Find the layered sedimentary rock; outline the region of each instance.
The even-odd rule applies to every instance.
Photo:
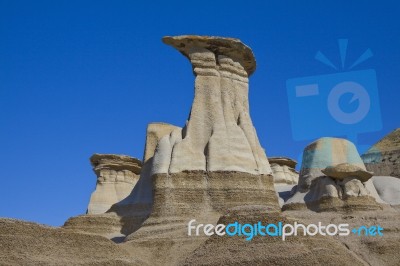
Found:
[[[299,179],[299,183],[293,196],[284,204],[284,209],[308,208],[316,211],[351,210],[370,210],[381,209],[383,202],[377,193],[372,181],[367,178],[359,178],[372,174],[367,172],[354,144],[345,139],[333,138],[322,138],[307,146],[304,151],[302,165]],[[332,173],[332,177],[328,175]]]
[[[360,237],[352,234],[348,236],[340,237],[323,236],[319,235],[303,237],[303,231],[299,231],[297,236],[289,236],[283,242],[281,236],[263,236],[257,233],[250,242],[245,240],[246,236],[220,236],[214,235],[188,255],[181,265],[302,265],[398,265],[399,261],[398,251],[400,247],[400,242],[398,242],[400,225],[396,221],[400,216],[395,210],[357,213],[351,215],[340,213],[318,213],[308,210],[294,211],[279,213],[271,213],[267,209],[256,206],[249,206],[245,208],[234,208],[221,217],[218,223],[225,224],[233,223],[248,224],[252,225],[260,222],[264,224],[293,224],[297,222],[305,225],[322,223],[323,225],[343,223],[348,223],[352,226],[356,227],[375,222],[385,228],[384,236],[376,237]]]
[[[163,41],[177,49],[189,59],[192,64],[195,77],[195,95],[188,120],[183,128],[176,128],[159,140],[153,157],[148,156],[137,185],[129,197],[112,208],[117,213],[137,218],[144,223],[135,225],[140,228],[125,239],[130,244],[139,250],[145,241],[152,241],[154,255],[161,247],[171,249],[181,249],[185,246],[188,252],[205,240],[201,238],[188,239],[186,229],[187,222],[193,219],[206,223],[215,223],[221,214],[230,208],[242,205],[262,205],[274,210],[279,210],[278,200],[274,189],[272,172],[266,155],[260,144],[249,114],[248,93],[248,76],[255,70],[255,62],[251,50],[237,39],[193,36],[181,36],[177,37],[165,37]],[[173,259],[175,263],[183,258],[179,256]]]
[[[389,134],[379,141],[369,149],[366,153],[361,156],[368,170],[373,172],[379,176],[392,176],[400,178],[400,127]]]
[[[297,162],[289,158],[285,157],[269,157],[268,159],[273,173],[274,179],[274,184],[287,184],[289,185],[298,183],[298,180],[299,174],[295,169]]]
[[[247,82],[247,78],[255,69],[254,57],[247,47],[235,39],[185,36],[166,39],[191,60],[196,77],[195,99],[190,117],[183,129],[170,125],[158,123],[148,125],[143,166],[140,170],[140,179],[130,195],[120,201],[115,194],[121,194],[115,184],[130,176],[125,174],[127,169],[137,175],[140,162],[113,155],[97,155],[92,158],[94,168],[98,176],[98,195],[113,196],[107,203],[115,202],[106,213],[101,213],[107,208],[100,204],[95,208],[99,213],[70,218],[62,228],[51,228],[36,224],[8,219],[0,219],[0,264],[14,265],[195,265],[399,265],[400,234],[399,179],[393,177],[373,176],[367,172],[353,144],[343,139],[323,138],[309,145],[304,153],[299,186],[294,188],[294,196],[288,200],[286,211],[280,211],[274,189],[293,185],[285,175],[280,183],[274,181],[264,153],[259,145],[255,131],[251,131],[251,121],[248,115]],[[245,236],[207,236],[203,235],[187,237],[187,222],[195,218],[197,224],[236,223],[255,225],[259,223],[275,225],[298,222],[307,225],[349,224],[349,229],[377,225],[385,229],[383,236],[361,236],[351,233],[346,236],[313,235],[304,236],[301,228],[298,234],[289,236],[283,242],[277,229],[275,237],[258,234],[250,241],[245,240]],[[282,158],[275,158],[269,162],[294,168],[293,161]],[[380,196],[395,208],[383,208],[371,182],[375,185]],[[311,210],[321,211],[334,210],[339,211],[319,213]],[[342,211],[362,210],[350,214]],[[114,185],[104,189],[107,182]],[[225,140],[219,138],[226,133]],[[221,121],[220,112],[225,115]],[[201,56],[194,55],[200,50]]]
[[[278,196],[280,206],[283,206],[284,202],[292,195],[292,189],[298,182],[299,173],[295,169],[297,162],[289,158],[285,157],[269,157],[268,159],[273,173],[274,181],[274,186]]]
[[[90,159],[93,169],[97,176],[96,188],[91,197],[87,212],[89,214],[99,214],[107,212],[111,206],[127,197],[131,192],[138,180],[141,169],[141,161],[137,159],[124,155],[106,154],[94,154]]]
[[[271,170],[264,151],[260,145],[249,114],[248,95],[248,75],[255,70],[255,62],[253,54],[249,48],[236,39],[194,36],[179,36],[177,37],[164,37],[163,41],[177,49],[187,57],[192,64],[194,73],[196,77],[195,84],[195,95],[190,115],[185,127],[160,140],[159,149],[154,158],[153,173],[178,173],[184,171],[235,171],[256,174],[271,174]]]
[[[0,218],[0,264],[3,265],[132,265],[145,265],[144,262],[130,255],[128,251],[119,246],[108,239],[98,235],[88,234],[56,227],[51,227],[29,222]]]

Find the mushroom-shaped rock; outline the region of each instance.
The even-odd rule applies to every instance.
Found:
[[[131,192],[138,180],[142,164],[140,160],[125,155],[105,154],[94,154],[90,159],[93,169],[97,176],[97,182],[95,191],[92,193],[88,207],[87,214],[98,214],[105,213],[114,204],[127,197]]]
[[[285,165],[291,168],[295,168],[298,162],[290,158],[286,157],[268,157],[269,163],[271,164],[276,163],[274,164]]]
[[[215,223],[219,216],[228,209],[240,205],[263,205],[275,210],[280,210],[276,193],[274,188],[272,172],[266,154],[259,141],[249,113],[248,86],[248,77],[255,69],[255,61],[251,50],[238,39],[202,36],[178,36],[176,37],[164,37],[163,41],[178,50],[190,60],[195,77],[195,88],[194,97],[189,117],[183,128],[168,128],[169,133],[159,139],[153,154],[149,151],[138,183],[129,197],[112,208],[115,212],[138,217],[137,221],[144,221],[140,228],[127,237],[125,241],[141,241],[151,235],[154,239],[157,234],[164,233],[161,229],[166,227],[166,223],[171,221],[171,237],[184,239],[187,235],[185,227],[177,226],[177,222],[185,223],[193,218],[205,222]],[[146,147],[154,147],[155,140],[151,145],[146,143]],[[153,139],[148,136],[147,141]]]
[[[321,172],[330,177],[335,179],[342,180],[348,177],[352,177],[356,178],[362,182],[366,182],[367,181],[373,176],[373,172],[370,172],[363,169],[356,165],[351,164],[347,163],[343,163],[333,166],[329,166],[322,170],[321,171]]]
[[[177,49],[190,60],[194,50],[207,50],[213,53],[217,59],[221,55],[230,58],[242,66],[249,76],[256,70],[256,63],[254,55],[251,49],[240,41],[239,39],[222,37],[189,35],[183,35],[181,36],[166,36],[162,39],[164,43],[172,46]]]
[[[372,174],[367,172],[354,144],[345,139],[325,137],[317,140],[306,147],[303,154],[302,167],[300,172],[299,183],[295,192],[285,203],[283,210],[303,208],[308,208],[315,211],[333,211],[344,210],[348,211],[365,210],[373,210],[382,209],[384,203],[378,194],[370,178]]]
[[[274,179],[274,184],[277,185],[282,185],[280,184],[289,185],[294,185],[298,183],[298,178],[299,174],[295,169],[297,162],[289,158],[285,157],[269,157],[268,160],[270,164],[273,173]]]

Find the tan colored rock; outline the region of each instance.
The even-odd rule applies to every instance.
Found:
[[[354,144],[347,140],[336,138],[321,138],[307,146],[304,151],[303,156],[302,168],[300,172],[299,183],[294,194],[286,201],[283,207],[284,210],[296,209],[305,207],[315,211],[338,211],[375,210],[384,208],[385,203],[379,196],[371,180],[363,182],[357,179],[366,180],[372,174],[367,172]],[[327,176],[324,172],[328,173],[338,177],[334,179]]]
[[[147,126],[145,150],[143,162],[145,163],[148,160],[154,156],[154,153],[157,145],[159,141],[163,136],[168,135],[174,130],[177,129],[182,129],[180,128],[170,124],[164,123],[151,123]]]
[[[108,169],[116,171],[120,171],[127,170],[137,175],[140,173],[142,162],[138,159],[126,155],[108,154],[94,154],[90,159],[91,163],[96,174],[100,174],[103,169]]]
[[[360,226],[365,225],[366,220],[378,218],[380,224],[391,231],[381,237],[359,237],[355,236],[339,237],[322,236],[318,235],[305,237],[300,232],[297,236],[289,237],[283,242],[280,237],[263,236],[257,235],[250,241],[246,241],[244,236],[220,236],[214,235],[193,251],[180,265],[278,265],[282,266],[291,265],[307,266],[314,265],[397,265],[399,261],[398,249],[400,245],[396,240],[400,235],[397,230],[400,226],[392,220],[400,217],[399,213],[393,212],[367,213],[349,215],[337,213],[327,213],[321,214],[306,210],[295,212],[274,213],[267,209],[256,206],[234,208],[221,217],[217,223],[227,224],[237,222],[241,224],[256,224],[260,221],[264,224],[293,224],[297,222],[307,225],[312,223],[317,225],[320,221],[325,225],[333,223],[348,223],[352,226]]]
[[[400,128],[397,128],[373,145],[369,151],[373,152],[378,151],[385,151],[396,150],[400,149]]]
[[[390,133],[370,148],[362,157],[367,169],[374,172],[378,176],[392,176],[400,178],[400,127]]]
[[[245,55],[248,48],[234,40],[221,38],[199,37],[182,36],[174,38],[164,38],[164,41],[172,45],[186,55],[192,63],[195,75],[195,94],[189,118],[183,129],[176,128],[159,140],[152,159],[148,159],[143,167],[140,179],[130,196],[123,201],[113,206],[111,210],[126,217],[136,217],[136,221],[143,222],[126,238],[127,244],[144,251],[148,246],[153,246],[151,258],[160,263],[166,260],[174,264],[181,260],[183,255],[194,249],[205,240],[201,238],[188,239],[185,224],[192,219],[198,219],[205,223],[215,223],[220,215],[230,208],[241,205],[262,205],[276,211],[280,210],[269,163],[264,151],[260,145],[249,115],[248,98],[248,72],[252,69],[242,65],[246,60],[237,58]],[[164,254],[156,257],[157,249],[176,249],[177,255]],[[216,44],[224,44],[224,47],[215,47]],[[234,59],[228,56],[235,54]]]
[[[191,61],[195,77],[195,96],[189,118],[183,131],[174,131],[168,136],[164,136],[159,142],[158,150],[154,156],[153,173],[176,173],[184,171],[230,171],[245,172],[253,174],[272,174],[271,169],[264,151],[260,145],[249,114],[248,93],[248,76],[255,70],[255,61],[251,50],[237,39],[200,36],[178,36],[176,37],[164,37],[163,41],[182,52]]]
[[[269,157],[268,159],[273,173],[274,179],[274,184],[293,184],[293,185],[298,183],[298,180],[299,174],[295,169],[297,162],[289,158],[285,157]]]
[[[202,108],[194,104],[191,115],[192,121],[184,129],[174,128],[163,138],[156,127],[154,135],[146,139],[146,148],[149,152],[142,169],[132,160],[123,156],[109,155],[95,155],[93,160],[99,183],[106,184],[124,183],[140,171],[140,179],[130,195],[112,206],[107,213],[82,215],[69,219],[62,228],[52,228],[30,223],[8,219],[0,219],[0,264],[9,265],[229,265],[399,265],[400,233],[399,212],[378,203],[371,181],[379,188],[379,192],[391,204],[399,202],[397,195],[398,179],[374,177],[365,183],[353,177],[335,180],[321,173],[326,167],[343,163],[356,165],[365,170],[353,144],[341,139],[326,139],[318,140],[306,148],[301,174],[301,186],[296,187],[286,211],[281,212],[277,204],[273,177],[268,171],[257,140],[248,131],[249,125],[237,123],[244,135],[235,132],[228,136],[245,136],[246,140],[233,138],[217,144],[211,140],[215,134],[222,132],[212,112],[201,112]],[[215,99],[214,91],[202,93],[202,86],[215,85],[207,79],[217,73],[228,80],[220,80],[221,84],[228,84],[234,80],[243,80],[243,69],[248,74],[255,70],[245,57],[249,50],[237,40],[194,36],[185,36],[168,39],[193,61],[195,74],[205,76],[196,81],[196,97],[205,97],[206,108],[220,106],[206,103]],[[306,224],[350,224],[350,229],[378,224],[384,228],[384,235],[379,237],[339,236],[304,236],[300,233],[283,241],[279,237],[255,236],[250,242],[241,237],[198,236],[187,237],[187,222],[195,218],[199,223],[226,224],[233,222],[255,224],[259,222],[274,224],[300,222]],[[247,103],[247,98],[236,91],[231,94],[226,90],[229,96],[227,103],[234,98],[232,110],[235,115],[243,111],[236,102]],[[190,126],[201,130],[179,152],[171,156],[178,143],[182,143],[189,134]],[[197,169],[204,158],[198,158],[198,147],[202,147],[207,139],[211,141],[204,148],[205,170]],[[245,162],[258,167],[253,169],[244,167],[235,155],[243,148]],[[230,61],[220,57],[221,53],[236,62],[242,67],[223,65]],[[231,113],[223,111],[227,122],[224,126],[235,129],[230,122]],[[174,158],[181,158],[183,165],[179,166],[172,163]],[[232,171],[235,162],[242,171]],[[192,55],[198,48],[203,55]],[[153,157],[151,151],[158,140]],[[234,154],[222,160],[230,151]],[[182,154],[189,156],[187,160],[182,159]],[[237,84],[228,87],[237,90]],[[222,148],[220,154],[214,147]],[[291,165],[277,164],[283,168]],[[119,243],[115,244],[102,235]],[[311,210],[332,212],[319,213]],[[280,187],[291,186],[283,183]],[[209,169],[226,169],[216,171]]]
[[[84,233],[72,230],[68,230],[63,228],[44,226],[39,224],[11,219],[0,219],[0,264],[3,265],[145,265],[144,262],[132,256],[125,249],[106,238],[98,235]]]
[[[107,212],[111,206],[127,197],[131,192],[138,180],[141,169],[141,161],[137,159],[124,155],[106,154],[95,154],[90,158],[93,168],[93,169],[97,176],[97,182],[95,191],[92,193],[89,204],[87,214],[99,214]]]
[[[233,38],[219,37],[209,36],[187,35],[183,35],[181,36],[166,36],[163,38],[163,42],[178,49],[184,56],[188,57],[189,60],[192,60],[190,56],[193,52],[193,47],[201,49],[201,48],[206,49],[210,51],[216,55],[224,55],[230,58],[234,61],[241,65],[246,72],[248,77],[255,71],[256,67],[256,61],[252,51],[249,47],[242,43],[239,39]]]
[[[290,158],[286,157],[268,157],[269,163],[272,164],[285,165],[289,167],[294,169],[296,167],[297,163],[298,162]]]
[[[395,177],[389,176],[373,176],[372,179],[374,185],[379,195],[385,202],[389,204],[393,207],[400,208],[400,179]]]
[[[342,163],[348,163],[359,167],[365,170],[365,166],[359,155],[357,150],[354,144],[347,140],[339,138],[335,138],[325,137],[326,138],[321,138],[311,143],[304,149],[301,169],[300,173],[299,186],[300,189],[308,189],[315,178],[326,175],[321,171],[329,166],[333,166]]]
[[[343,163],[333,166],[329,166],[322,170],[321,171],[321,172],[330,177],[335,179],[342,180],[349,177],[353,177],[356,178],[362,182],[366,182],[367,181],[373,176],[373,172],[366,171],[359,167],[358,166],[347,163]]]

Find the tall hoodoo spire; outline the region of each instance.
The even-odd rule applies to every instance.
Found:
[[[248,91],[248,76],[254,72],[256,65],[254,56],[250,48],[237,39],[216,37],[196,36],[185,35],[187,36],[167,37],[163,38],[164,43],[173,46],[189,59],[192,65],[195,78],[195,94],[190,116],[181,134],[172,134],[163,138],[160,142],[155,156],[153,173],[176,173],[189,170],[216,171],[235,171],[256,174],[271,174],[271,169],[264,151],[260,145],[249,114]]]

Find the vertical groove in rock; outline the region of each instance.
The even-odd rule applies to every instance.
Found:
[[[254,57],[250,49],[238,40],[226,38],[191,36],[179,36],[177,37],[164,37],[164,42],[176,48],[191,61],[195,77],[195,93],[189,119],[185,128],[184,137],[180,142],[169,142],[170,145],[160,145],[155,155],[156,161],[160,161],[163,167],[158,168],[156,164],[153,173],[178,173],[184,171],[236,171],[254,174],[272,174],[271,169],[264,151],[260,145],[249,114],[248,95],[248,76],[255,70],[255,62]],[[170,149],[171,157],[165,155],[164,149]],[[166,169],[163,165],[169,165]],[[170,138],[168,135],[163,138]]]

